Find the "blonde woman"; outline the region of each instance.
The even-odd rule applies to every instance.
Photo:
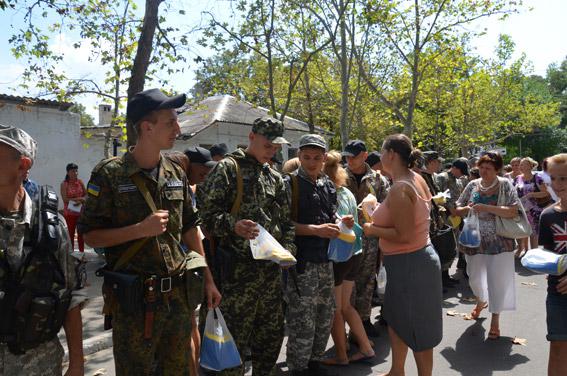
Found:
[[[336,309],[331,334],[335,345],[336,357],[323,362],[328,365],[345,365],[351,362],[355,362],[372,358],[375,354],[364,328],[360,316],[351,304],[351,296],[362,255],[362,249],[360,243],[355,243],[356,249],[353,250],[353,256],[347,261],[333,264],[335,284],[334,290]],[[338,208],[337,213],[342,216],[349,215],[353,216],[355,223],[358,223],[358,216],[356,200],[353,194],[345,186],[348,175],[346,171],[341,165],[341,154],[335,150],[328,153],[324,168],[324,172],[335,184],[337,191]],[[358,343],[359,351],[349,358],[347,354],[345,322],[347,322],[355,339]]]

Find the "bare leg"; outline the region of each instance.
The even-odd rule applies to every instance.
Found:
[[[334,341],[336,354],[335,358],[324,360],[322,363],[330,365],[348,364],[347,345],[346,341],[345,322],[342,313],[343,289],[344,283],[338,286],[335,286],[334,291],[336,305],[336,309],[331,330],[331,335]]]
[[[344,281],[342,285],[343,286],[342,301],[342,314],[349,326],[358,344],[360,352],[366,355],[374,354],[374,351],[365,331],[359,314],[351,304],[351,296],[354,285],[354,281]]]
[[[489,339],[498,339],[500,335],[499,322],[499,313],[492,313],[489,335],[488,336]]]
[[[433,367],[433,349],[430,349],[418,352],[414,352],[414,356],[416,363],[418,371],[418,376],[431,376]]]
[[[408,347],[403,341],[395,332],[391,327],[388,327],[390,341],[392,352],[392,364],[391,368],[389,372],[382,376],[405,376],[405,362],[407,355]]]
[[[560,376],[567,375],[567,362],[564,361],[567,357],[567,341],[550,341],[550,349],[548,367],[548,376]]]
[[[530,236],[530,249],[537,248],[538,246],[538,235],[534,235]]]
[[[197,324],[196,319],[195,313],[194,313],[191,320],[192,321],[191,336],[190,356],[189,357],[190,376],[199,376],[198,367],[198,363],[200,355],[200,335]]]

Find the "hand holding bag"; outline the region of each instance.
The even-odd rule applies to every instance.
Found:
[[[227,327],[224,319],[219,309],[215,308],[208,311],[206,319],[204,335],[201,346],[200,357],[200,365],[204,368],[215,371],[219,371],[240,366],[242,362],[236,345]]]
[[[480,246],[481,242],[480,234],[479,221],[477,213],[470,209],[468,215],[464,220],[464,224],[463,229],[460,234],[458,240],[460,244],[466,247],[472,248],[476,248]]]
[[[496,226],[496,231],[497,235],[507,238],[515,239],[529,237],[532,233],[532,229],[529,223],[523,206],[520,199],[518,202],[518,215],[513,218],[504,218],[497,215],[495,216]],[[498,178],[500,186],[499,189],[499,194],[497,204],[499,206],[505,206],[506,204],[504,194],[504,184],[510,184],[508,180],[504,178]]]

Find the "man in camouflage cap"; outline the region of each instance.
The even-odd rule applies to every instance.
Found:
[[[35,202],[25,191],[22,183],[33,163],[36,153],[36,142],[25,132],[15,127],[0,125],[0,202],[0,310],[2,317],[0,324],[0,375],[62,375],[63,349],[57,336],[60,326],[42,328],[44,333],[48,328],[53,334],[47,335],[36,329],[42,327],[41,322],[34,322],[34,317],[55,317],[57,308],[61,308],[69,353],[69,369],[67,375],[84,375],[83,363],[81,305],[86,299],[85,291],[79,289],[75,269],[76,265],[71,255],[71,245],[65,221],[62,216],[56,214],[56,194],[51,190],[52,199],[51,214],[57,241],[48,247],[32,245],[37,239],[34,234],[40,220],[39,201]],[[46,310],[45,315],[35,310],[41,303]],[[49,262],[42,258],[46,251],[53,255]],[[61,298],[56,301],[51,298],[52,293],[60,294]],[[34,343],[30,343],[30,333],[35,336]],[[28,304],[22,297],[27,294],[29,298]],[[21,327],[26,333],[20,332]]]
[[[127,118],[133,123],[138,134],[137,144],[122,157],[103,160],[93,170],[87,187],[88,195],[84,211],[79,221],[79,229],[84,235],[85,242],[94,247],[104,247],[107,266],[105,273],[105,313],[112,316],[113,348],[117,375],[151,375],[156,368],[165,375],[180,375],[189,373],[189,346],[193,311],[203,298],[196,287],[200,285],[196,270],[202,270],[208,306],[213,308],[219,304],[220,296],[202,256],[203,252],[197,228],[200,222],[197,210],[192,205],[190,190],[186,175],[181,166],[162,155],[161,151],[171,149],[180,131],[175,109],[185,104],[185,94],[167,98],[159,89],[151,89],[136,94],[128,103]],[[126,281],[136,277],[139,283],[122,282],[117,293],[110,289],[118,284],[114,280]],[[184,243],[192,252],[185,252],[179,242]],[[137,286],[143,286],[142,292]]]
[[[286,140],[282,137],[285,129],[280,121],[269,117],[255,119],[249,137],[249,145],[245,150],[238,149],[219,162],[204,183],[203,190],[210,193],[204,199],[201,209],[204,227],[221,241],[216,251],[222,254],[222,299],[221,308],[228,327],[241,353],[249,347],[252,354],[253,375],[273,374],[283,339],[282,281],[280,267],[275,263],[253,259],[248,242],[259,235],[257,224],[262,225],[285,248],[294,253],[294,227],[291,221],[288,195],[281,175],[269,167],[268,162]],[[243,366],[221,372],[228,375],[241,375],[245,371]],[[242,190],[237,189],[241,178]]]

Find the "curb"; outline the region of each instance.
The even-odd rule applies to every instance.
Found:
[[[106,349],[111,348],[113,344],[112,339],[112,331],[89,338],[83,341],[83,356],[85,357]],[[65,345],[65,350],[63,362],[68,362],[68,350]]]

